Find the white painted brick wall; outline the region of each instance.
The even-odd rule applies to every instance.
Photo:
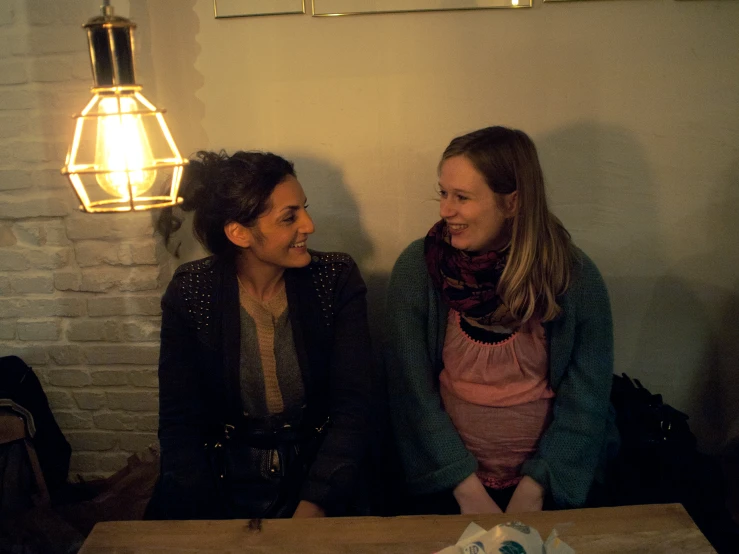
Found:
[[[5,0],[0,3],[0,355],[18,354],[39,374],[57,421],[73,447],[71,475],[89,478],[108,475],[125,466],[129,455],[156,441],[158,399],[157,374],[160,298],[170,274],[169,259],[153,232],[151,213],[109,216],[80,214],[72,189],[59,173],[73,129],[72,115],[80,111],[90,98],[91,79],[85,34],[80,26],[99,11],[100,0]]]

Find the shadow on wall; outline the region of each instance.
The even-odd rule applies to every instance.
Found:
[[[342,172],[339,168],[323,160],[287,153],[283,154],[294,163],[298,178],[303,186],[310,205],[309,211],[314,220],[316,230],[310,241],[312,248],[325,251],[338,251],[350,253],[361,268],[369,262],[374,250],[361,222],[359,206],[346,185]]]
[[[576,243],[596,262],[608,285],[614,320],[615,350],[615,373],[626,372],[669,397],[664,388],[672,381],[659,378],[659,369],[646,365],[639,359],[642,329],[649,327],[658,315],[648,311],[660,275],[665,273],[664,248],[656,220],[657,201],[653,179],[642,148],[631,132],[622,128],[591,123],[580,123],[556,131],[537,141],[553,210],[560,217]]]
[[[694,288],[700,291],[714,311],[712,322],[712,334],[703,365],[704,371],[695,376],[694,389],[703,391],[704,402],[695,402],[696,412],[714,432],[716,445],[725,449],[732,446],[739,454],[739,350],[739,283],[736,279],[736,270],[739,266],[739,251],[736,246],[739,235],[739,159],[725,173],[719,188],[720,193],[684,223],[689,228],[702,224],[707,226],[708,240],[701,251],[692,253],[681,262],[681,268],[674,268],[690,274],[702,270],[717,276],[712,287],[706,287],[702,282],[694,283]]]
[[[669,238],[674,249],[676,241],[662,232],[677,228],[663,220],[671,216],[660,203],[659,191],[646,160],[646,154],[634,134],[624,128],[590,123],[582,123],[555,131],[536,141],[548,183],[552,208],[572,234],[575,242],[595,260],[609,287],[614,319],[616,373],[624,372],[641,380],[653,392],[663,394],[666,401],[691,415],[691,427],[704,448],[714,450],[726,440],[726,433],[736,415],[728,413],[729,401],[736,403],[736,393],[728,391],[738,357],[736,311],[736,295],[706,283],[710,276],[707,268],[728,254],[736,259],[731,247],[739,223],[730,215],[736,212],[736,200],[717,199],[719,215],[696,214],[696,221],[674,223],[680,225],[709,226],[716,239],[696,260],[685,259],[678,267],[671,267],[666,244]],[[735,170],[726,187],[733,193],[736,176]]]
[[[663,198],[647,164],[645,152],[634,135],[627,130],[612,126],[584,123],[558,130],[537,141],[554,211],[561,217],[576,243],[596,261],[607,282],[613,307],[616,361],[615,370],[640,379],[652,392],[664,394],[665,400],[691,416],[691,427],[703,448],[714,452],[739,434],[739,389],[735,369],[739,361],[739,326],[736,316],[739,305],[739,292],[733,276],[739,260],[735,245],[739,232],[739,220],[734,216],[739,210],[739,163],[729,170],[724,183],[717,187],[707,183],[707,188],[725,191],[719,198],[711,199],[696,192],[696,212],[682,221]],[[685,246],[679,238],[686,228],[709,237],[702,249]],[[677,194],[665,186],[666,194]]]
[[[204,86],[204,77],[194,68],[201,49],[196,39],[200,28],[199,19],[195,10],[196,0],[158,0],[154,5],[147,0],[131,0],[130,18],[137,23],[136,40],[137,79],[144,85],[144,92],[157,106],[166,108],[166,121],[181,153],[186,156],[190,152],[207,146],[208,138],[202,123],[205,117],[205,105],[196,97],[196,92]],[[195,241],[186,241],[181,244],[180,259],[172,261],[172,271],[180,264],[206,255]],[[183,224],[184,229],[178,236],[191,235],[191,218],[187,218]],[[154,227],[160,211],[154,209],[151,213]]]
[[[706,188],[722,191],[716,198],[707,198],[696,191],[696,210],[686,218],[676,221],[676,225],[707,238],[698,248],[686,248],[677,262],[672,264],[659,279],[648,307],[650,324],[642,325],[637,359],[647,368],[660,367],[666,389],[671,382],[680,407],[691,416],[691,426],[703,448],[712,453],[722,451],[739,436],[739,379],[736,371],[739,364],[739,285],[735,276],[739,261],[736,242],[739,237],[739,222],[735,216],[739,211],[739,164],[734,164],[718,185],[712,183]]]
[[[183,155],[208,146],[208,136],[202,124],[205,118],[205,104],[195,95],[205,84],[204,76],[194,68],[202,49],[196,39],[201,28],[196,10],[196,0],[158,0],[153,3],[147,0],[131,0],[131,18],[137,23],[136,38],[137,79],[144,85],[144,94],[150,94],[156,105],[165,108],[167,123]]]
[[[382,273],[374,273],[367,270],[375,249],[361,221],[361,209],[346,183],[341,169],[324,160],[287,153],[287,157],[293,161],[300,181],[303,185],[310,205],[310,212],[314,220],[316,230],[310,241],[311,248],[324,251],[338,251],[350,254],[358,264],[367,285],[368,318],[375,350],[379,351],[381,336],[381,325],[384,315],[384,297],[389,275]]]

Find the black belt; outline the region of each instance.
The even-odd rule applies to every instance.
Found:
[[[265,418],[257,418],[245,417],[235,424],[231,423],[223,424],[216,434],[224,440],[238,440],[264,448],[268,448],[272,445],[278,443],[297,443],[321,436],[326,431],[331,419],[327,417],[316,424],[299,421],[289,421],[279,416],[270,416]]]

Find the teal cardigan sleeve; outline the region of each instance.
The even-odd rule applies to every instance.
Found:
[[[443,410],[438,385],[438,375],[441,364],[437,352],[437,342],[445,330],[439,328],[439,307],[429,285],[426,267],[423,257],[423,241],[415,241],[401,254],[392,271],[387,298],[387,327],[384,353],[389,391],[390,412],[398,448],[406,474],[407,483],[410,491],[417,494],[436,492],[453,488],[477,469],[477,461],[465,447],[447,413]]]
[[[584,505],[608,443],[614,436],[609,416],[613,366],[613,337],[610,305],[606,286],[597,268],[585,254],[580,253],[582,263],[577,265],[574,282],[562,299],[563,314],[548,326],[550,337],[550,382],[556,394],[553,409],[553,421],[542,436],[536,454],[524,463],[522,473],[531,477],[549,491],[556,504],[563,507],[579,507]]]

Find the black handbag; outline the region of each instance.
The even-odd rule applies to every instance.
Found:
[[[298,506],[300,490],[324,436],[329,420],[318,426],[304,426],[279,423],[269,420],[258,422],[244,420],[239,427],[229,424],[224,425],[220,437],[207,443],[206,447],[212,470],[216,477],[216,488],[229,518],[273,518],[290,517]]]
[[[621,450],[611,469],[607,492],[612,505],[654,504],[661,503],[681,503],[718,552],[735,552],[739,531],[726,507],[726,488],[720,464],[716,458],[700,452],[696,445],[696,438],[689,428],[687,415],[664,403],[661,394],[653,394],[638,381],[623,374],[614,377],[611,399],[617,413],[617,423],[621,437]]]

